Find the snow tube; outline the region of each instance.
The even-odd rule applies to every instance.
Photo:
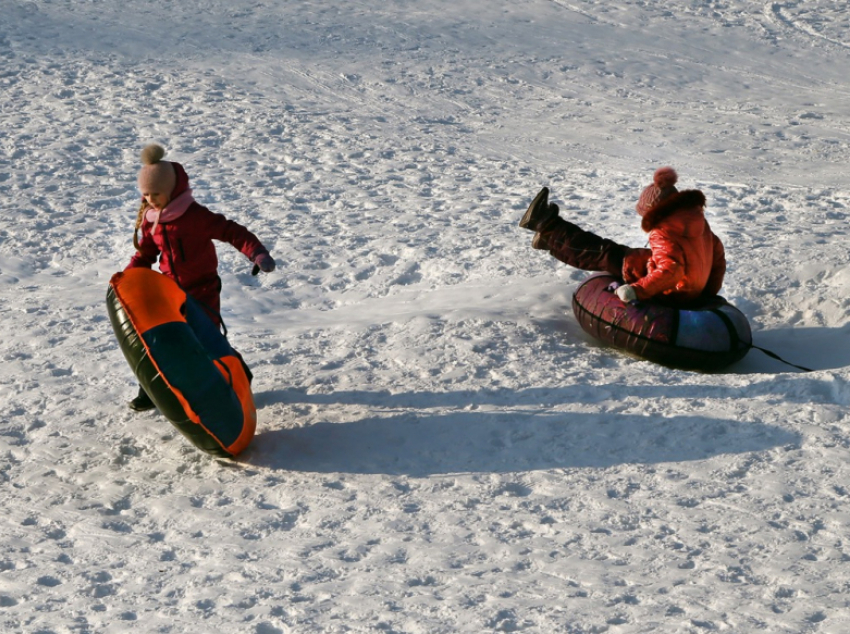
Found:
[[[185,292],[170,278],[147,268],[134,268],[111,277],[107,294],[107,308],[112,326],[122,351],[140,383],[159,409],[184,436],[200,449],[215,456],[232,457],[244,450],[254,436],[256,425],[256,411],[250,386],[249,371],[217,326],[207,315],[201,305]]]
[[[646,301],[624,304],[609,287],[620,280],[608,274],[590,276],[574,293],[572,303],[574,313],[582,328],[590,335],[606,343],[642,358],[671,367],[693,370],[714,371],[721,369],[743,358],[752,346],[752,336],[748,320],[740,311],[721,297],[717,296],[695,307],[674,307],[651,301]]]

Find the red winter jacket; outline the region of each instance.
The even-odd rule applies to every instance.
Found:
[[[218,261],[216,250],[212,240],[216,240],[229,243],[252,260],[260,253],[267,251],[258,238],[245,227],[228,219],[223,215],[215,213],[194,201],[181,216],[170,222],[158,224],[155,234],[151,234],[152,223],[145,219],[142,225],[142,234],[139,243],[140,249],[132,258],[127,268],[143,267],[150,268],[158,259],[160,271],[177,282],[184,290],[216,313],[220,312],[220,280],[217,273]]]
[[[641,249],[629,254],[624,265],[624,277],[633,287],[639,299],[647,299],[659,295],[677,302],[687,302],[702,296],[712,296],[717,294],[721,288],[726,269],[725,252],[720,239],[715,236],[704,216],[705,196],[699,190],[687,190],[671,195],[643,216],[642,229],[647,232],[650,249]],[[649,256],[645,263],[635,261]]]

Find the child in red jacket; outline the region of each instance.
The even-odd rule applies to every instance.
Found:
[[[153,144],[144,148],[141,156],[143,165],[138,176],[138,185],[143,197],[134,232],[133,242],[137,251],[126,268],[143,267],[150,268],[158,261],[160,271],[200,303],[214,322],[220,325],[220,301],[221,281],[218,275],[218,258],[213,240],[230,243],[255,264],[254,271],[272,272],[275,268],[275,262],[258,238],[245,227],[211,211],[194,200],[186,172],[179,163],[162,160],[166,152],[161,146]],[[141,387],[138,396],[129,403],[132,410],[143,411],[152,409],[155,405]]]
[[[697,190],[678,191],[675,186],[678,176],[672,167],[663,167],[654,172],[653,182],[643,190],[635,209],[642,218],[641,228],[648,233],[649,248],[632,249],[584,230],[560,217],[558,205],[548,202],[548,188],[541,190],[520,222],[520,226],[537,232],[531,244],[536,249],[548,250],[558,260],[582,270],[605,271],[622,279],[625,283],[617,288],[617,295],[625,302],[654,298],[667,303],[682,305],[716,295],[721,288],[726,268],[725,251],[722,243],[712,231],[704,215],[705,195]]]

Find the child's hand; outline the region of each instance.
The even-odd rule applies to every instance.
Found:
[[[254,263],[255,265],[252,271],[252,275],[256,276],[261,271],[269,273],[275,270],[276,264],[273,258],[267,252],[263,252],[254,257]]]
[[[618,297],[625,303],[629,303],[637,300],[637,296],[635,291],[633,287],[629,285],[621,285],[615,291]]]

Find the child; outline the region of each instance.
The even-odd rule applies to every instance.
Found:
[[[255,264],[254,271],[272,272],[275,268],[275,262],[258,238],[245,227],[211,211],[194,200],[186,172],[178,162],[162,161],[166,151],[159,145],[152,144],[145,147],[141,155],[143,165],[138,176],[138,184],[143,198],[134,230],[133,242],[137,251],[126,268],[144,267],[149,268],[158,260],[160,271],[200,303],[214,322],[220,324],[220,301],[221,281],[217,272],[218,260],[213,240],[229,242]],[[137,412],[152,409],[156,406],[140,386],[138,396],[128,405]]]
[[[615,292],[624,303],[654,298],[669,304],[683,305],[716,295],[721,288],[726,269],[725,252],[722,243],[712,232],[704,215],[705,195],[697,190],[678,191],[675,186],[678,176],[673,167],[662,167],[655,172],[653,182],[643,190],[636,208],[642,219],[641,227],[648,235],[649,249],[632,249],[584,230],[558,216],[558,205],[548,203],[548,189],[543,187],[518,225],[536,232],[532,244],[533,248],[547,250],[560,261],[583,270],[607,272],[625,281]]]

